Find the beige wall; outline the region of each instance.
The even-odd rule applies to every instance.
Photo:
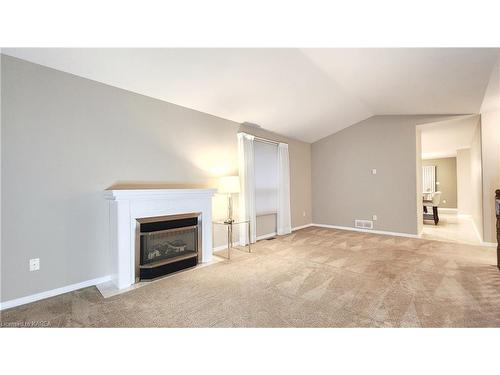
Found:
[[[119,89],[7,56],[2,56],[1,106],[2,132],[2,187],[2,206],[1,301],[8,300],[108,275],[108,206],[102,195],[103,190],[112,186],[177,185],[216,187],[218,176],[237,174],[237,134],[240,124],[193,110]],[[310,183],[310,145],[260,130],[243,129],[247,131],[289,143],[292,205],[292,226],[299,226],[311,222]],[[217,196],[214,200],[214,216],[223,216],[226,208],[225,196]],[[38,257],[41,263],[40,271],[28,272],[29,259]],[[215,245],[223,245],[225,238],[223,231],[215,235]],[[266,231],[267,220],[258,224],[258,230]]]
[[[378,220],[374,223],[374,229],[379,230],[412,234],[418,234],[418,211],[416,202],[417,192],[417,161],[416,146],[418,141],[416,125],[447,118],[446,116],[374,116],[320,140],[312,144],[313,223],[350,227],[354,227],[354,219],[371,219],[374,214],[378,216]],[[376,167],[377,175],[371,172]]]
[[[496,243],[496,220],[494,208],[494,193],[496,189],[500,189],[500,57],[491,75],[490,81],[485,94],[481,109],[481,138],[482,150],[483,176],[483,210],[484,232],[484,241],[489,242]]]
[[[470,148],[457,150],[456,162],[457,164],[457,205],[458,213],[462,215],[472,215],[472,201],[473,199],[472,194],[471,171],[471,165]]]
[[[435,188],[442,193],[441,198],[440,207],[447,208],[457,208],[457,165],[455,157],[448,157],[450,158],[428,159],[422,160],[422,166],[436,166],[436,183],[440,183]]]

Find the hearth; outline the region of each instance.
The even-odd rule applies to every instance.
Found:
[[[201,259],[201,213],[189,213],[183,214],[143,218],[136,219],[138,223],[136,235],[136,281],[143,280],[151,280],[164,275],[184,269],[196,266]]]

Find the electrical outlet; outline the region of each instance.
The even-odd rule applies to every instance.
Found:
[[[372,215],[372,220],[375,221],[377,220],[377,215]]]
[[[34,258],[36,259],[30,259],[29,264],[30,271],[36,271],[40,269],[40,259],[38,258]]]
[[[375,175],[377,174],[377,169],[372,169],[372,174]]]
[[[445,200],[443,200],[443,204],[447,203],[447,201]]]
[[[303,217],[306,217],[306,211],[303,211]]]

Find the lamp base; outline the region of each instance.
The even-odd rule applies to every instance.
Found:
[[[232,208],[232,198],[231,194],[228,194],[228,216],[224,223],[229,224],[235,223],[234,222]]]

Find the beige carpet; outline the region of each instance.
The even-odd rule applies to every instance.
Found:
[[[500,327],[500,272],[495,265],[496,257],[495,249],[433,241],[377,235],[311,227],[270,241],[260,241],[253,248],[253,254],[234,251],[232,260],[178,274],[132,291],[106,299],[93,287],[1,312],[2,326],[38,323],[54,327]]]

